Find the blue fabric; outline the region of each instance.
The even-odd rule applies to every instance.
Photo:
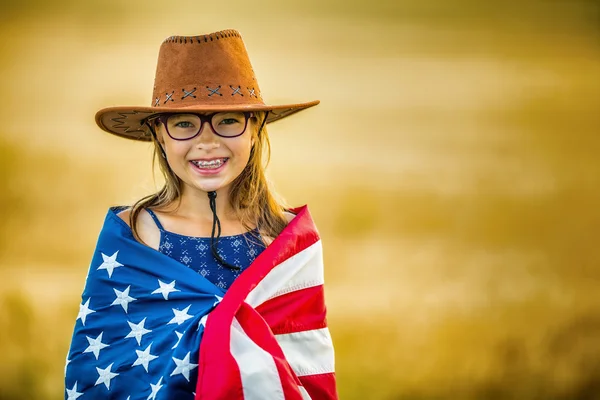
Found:
[[[198,372],[199,350],[207,315],[218,303],[226,292],[181,263],[136,241],[126,223],[117,216],[118,209],[111,209],[107,214],[88,273],[65,370],[66,399],[144,399],[167,400],[172,399],[193,400]]]
[[[186,236],[167,231],[163,227],[155,213],[151,210],[147,209],[154,220],[161,234],[160,243],[158,250],[164,254],[187,266],[223,290],[227,290],[233,282],[256,258],[266,247],[258,240],[258,229],[243,234],[228,236],[222,236],[219,240],[217,251],[224,261],[241,268],[237,271],[224,267],[217,262],[212,254],[210,246],[210,237],[196,237]]]

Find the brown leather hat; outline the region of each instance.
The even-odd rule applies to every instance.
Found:
[[[111,107],[102,109],[96,113],[95,119],[100,128],[110,133],[134,140],[148,141],[152,139],[144,124],[146,119],[155,114],[169,112],[212,112],[224,110],[231,111],[269,111],[267,123],[275,121],[307,108],[319,104],[318,100],[310,102],[280,105],[266,105],[263,101],[247,52],[239,32],[232,30],[225,30],[209,34],[189,37],[173,36],[168,38],[162,43],[159,54],[151,106]]]

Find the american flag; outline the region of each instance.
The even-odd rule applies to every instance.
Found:
[[[192,270],[175,260],[139,243],[133,238],[130,228],[116,215],[117,209],[110,209],[106,217],[89,270],[65,368],[65,399],[121,399],[126,400],[143,399],[264,400],[337,399],[332,341],[327,327],[323,288],[323,267],[321,241],[306,206],[293,210],[298,214],[282,232],[235,281],[226,293]]]

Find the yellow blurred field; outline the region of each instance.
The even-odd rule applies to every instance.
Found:
[[[127,142],[101,132],[92,119],[97,109],[115,104],[149,104],[158,46],[168,35],[203,33],[226,28],[241,30],[266,100],[321,99],[321,106],[269,128],[273,152],[268,170],[275,187],[293,205],[308,203],[324,240],[329,321],[334,342],[340,398],[346,400],[541,399],[545,400],[600,399],[600,251],[596,242],[600,232],[600,49],[599,6],[593,1],[552,2],[532,1],[486,5],[468,1],[405,1],[364,4],[354,1],[305,2],[301,5],[263,1],[257,3],[203,4],[186,1],[175,7],[156,2],[85,2],[7,3],[0,19],[0,116],[0,216],[0,399],[60,399],[63,395],[63,366],[90,258],[105,212],[110,205],[129,203],[154,189],[149,145]]]

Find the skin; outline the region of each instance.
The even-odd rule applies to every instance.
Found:
[[[205,122],[200,135],[188,140],[179,141],[171,139],[164,126],[159,124],[157,132],[157,137],[166,154],[170,166],[173,171],[183,182],[182,193],[182,199],[194,203],[204,204],[208,205],[207,198],[207,192],[216,190],[218,203],[226,212],[230,211],[228,203],[228,196],[230,184],[243,170],[248,162],[251,148],[254,143],[255,119],[250,117],[246,131],[241,136],[226,138],[216,135],[209,124]],[[222,171],[214,175],[200,175],[191,164],[190,160],[221,158],[226,156],[228,160]]]
[[[222,228],[222,236],[241,234],[247,230],[235,217],[229,203],[229,190],[231,184],[248,163],[250,152],[255,140],[254,136],[256,120],[251,118],[243,135],[232,138],[224,138],[215,134],[206,122],[201,134],[189,140],[179,141],[173,140],[167,133],[164,126],[160,123],[156,128],[157,139],[165,152],[170,167],[182,182],[181,205],[172,204],[162,209],[154,209],[165,230],[187,236],[210,237],[213,220],[207,193],[212,190],[217,192],[216,205],[217,212]],[[154,249],[158,249],[160,241],[160,232],[150,215],[144,209],[140,214],[137,222],[139,235],[144,242]],[[215,175],[203,176],[193,169],[190,160],[207,159],[229,157],[222,171]],[[118,214],[125,222],[129,223],[129,209]],[[293,218],[293,214],[286,214],[288,221]]]
[[[214,190],[217,194],[216,203],[217,214],[222,226],[222,236],[244,233],[245,229],[233,215],[229,202],[229,189],[232,182],[242,171],[248,162],[251,148],[254,143],[255,120],[251,118],[244,134],[233,138],[224,138],[215,134],[208,123],[204,123],[202,131],[198,136],[188,140],[178,141],[171,138],[162,124],[158,124],[155,129],[158,141],[165,153],[170,167],[182,182],[181,204],[172,204],[160,209],[154,210],[166,230],[188,236],[209,237],[212,229],[212,214],[207,193]],[[145,210],[140,213],[138,221],[138,228],[141,239],[151,247],[158,249],[160,238],[160,232],[149,214]],[[208,176],[199,174],[191,165],[190,160],[220,158],[227,157],[228,161],[218,174]],[[128,222],[128,210],[118,214],[124,221]]]

